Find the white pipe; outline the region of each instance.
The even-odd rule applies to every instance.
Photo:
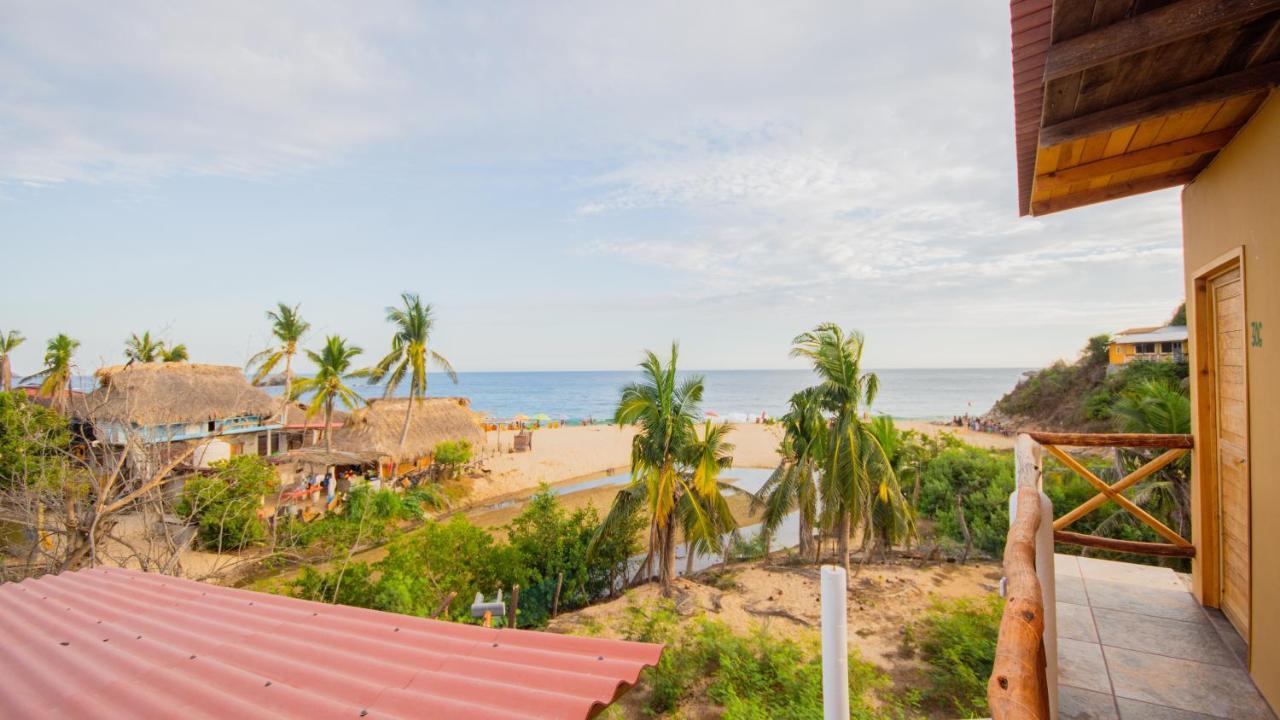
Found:
[[[849,716],[847,622],[847,593],[846,574],[843,568],[824,564],[821,569],[821,639],[823,662],[823,699],[825,720],[847,720]]]

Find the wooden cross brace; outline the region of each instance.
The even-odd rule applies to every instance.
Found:
[[[1125,497],[1122,492],[1185,455],[1189,451],[1181,448],[1169,450],[1134,471],[1112,485],[1108,485],[1066,452],[1054,445],[1044,445],[1045,449],[1065,465],[1099,490],[1097,495],[1055,521],[1053,527],[1055,531],[1061,531],[1079,519],[1101,506],[1108,500],[1112,500],[1174,545],[1189,549],[1193,545]]]

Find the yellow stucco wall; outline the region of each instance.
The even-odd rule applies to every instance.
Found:
[[[1245,280],[1246,354],[1249,412],[1252,548],[1251,674],[1272,706],[1280,708],[1280,523],[1276,517],[1280,510],[1280,379],[1280,91],[1273,91],[1259,111],[1236,137],[1183,193],[1184,252],[1189,314],[1193,314],[1193,273],[1224,254],[1243,246]],[[1253,333],[1254,323],[1261,323],[1261,346],[1257,346]],[[1201,366],[1194,343],[1191,350],[1193,371]],[[1197,567],[1197,588],[1204,582],[1203,568]],[[1196,319],[1188,316],[1194,333]],[[1203,542],[1197,527],[1197,546]]]

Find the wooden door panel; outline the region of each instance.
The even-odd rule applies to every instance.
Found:
[[[1248,405],[1246,384],[1244,330],[1245,325],[1243,284],[1240,269],[1233,269],[1210,281],[1214,390],[1216,469],[1221,517],[1219,522],[1221,598],[1221,608],[1245,638],[1249,638],[1251,543],[1248,455]]]

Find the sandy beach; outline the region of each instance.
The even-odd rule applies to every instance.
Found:
[[[513,435],[510,431],[488,433],[486,447],[480,452],[489,471],[487,477],[475,479],[468,504],[529,490],[544,482],[552,484],[600,475],[628,472],[631,440],[635,431],[631,428],[597,425],[535,430],[531,452],[509,453]],[[735,424],[730,439],[734,446],[734,466],[739,467],[770,468],[777,466],[779,457],[776,451],[782,432],[780,425],[754,424]],[[950,432],[971,445],[996,449],[1013,448],[1013,438],[921,421],[897,421],[898,427],[933,435]]]

